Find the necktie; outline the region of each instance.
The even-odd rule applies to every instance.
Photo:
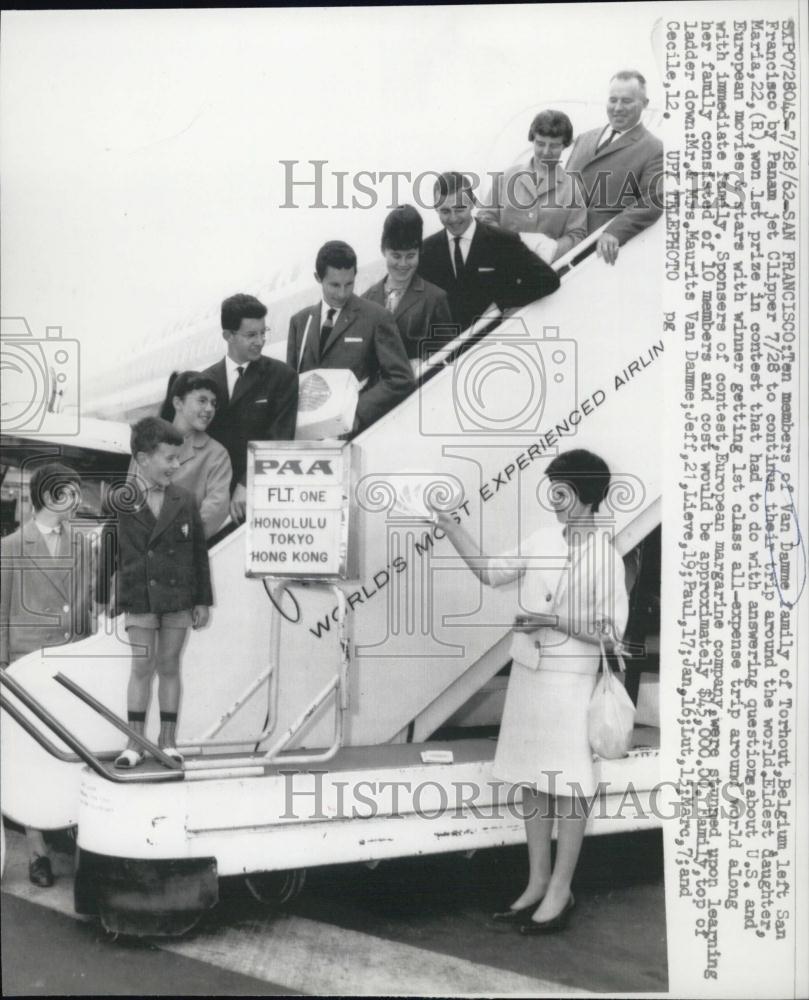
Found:
[[[617,130],[611,128],[609,134],[599,142],[597,149],[600,150],[610,144],[617,133]]]
[[[230,394],[231,399],[235,394],[236,390],[239,384],[243,377],[246,367],[245,365],[241,365],[236,367],[236,377],[233,383],[233,388]]]
[[[327,314],[326,321],[322,327],[320,333],[320,349],[321,357],[324,351],[326,343],[333,329],[333,322],[336,310],[332,307],[328,309]]]
[[[464,269],[464,261],[460,246],[461,236],[457,236],[453,238],[455,243],[454,252],[454,265],[456,278],[460,278]]]

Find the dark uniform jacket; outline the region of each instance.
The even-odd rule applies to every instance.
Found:
[[[251,440],[294,440],[298,401],[298,379],[295,371],[282,362],[263,355],[249,364],[236,385],[231,399],[228,392],[225,358],[203,372],[217,382],[217,405],[215,415],[206,432],[227,449],[232,465],[231,492],[237,484],[246,485],[247,443]]]
[[[447,234],[444,228],[424,241],[420,257],[419,272],[424,279],[446,290],[453,319],[465,331],[493,302],[502,310],[520,307],[555,291],[559,286],[559,278],[553,269],[531,252],[516,234],[476,220],[476,228],[462,274],[456,280]]]
[[[117,526],[117,609],[133,613],[160,613],[188,610],[197,605],[213,605],[208,557],[203,527],[194,495],[171,483],[166,489],[159,519],[155,519],[140,488],[135,486],[138,496],[131,510],[119,512]]]

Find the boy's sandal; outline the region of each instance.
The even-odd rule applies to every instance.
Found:
[[[136,749],[127,748],[115,759],[114,766],[119,769],[131,769],[137,766],[143,762],[146,756],[144,752]]]
[[[174,747],[161,747],[162,752],[167,756],[176,762],[182,765],[184,762],[184,756]]]

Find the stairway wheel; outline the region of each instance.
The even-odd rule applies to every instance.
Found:
[[[270,906],[285,906],[299,895],[305,885],[306,875],[306,869],[294,869],[282,871],[253,873],[244,877],[244,882],[249,892],[257,901]]]

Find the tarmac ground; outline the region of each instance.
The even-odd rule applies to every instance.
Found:
[[[94,920],[73,912],[71,843],[62,838],[53,854],[58,881],[51,889],[37,889],[28,882],[23,836],[7,829],[8,858],[2,884],[2,995],[252,995],[315,994],[360,995],[499,994],[549,996],[591,992],[613,994],[667,991],[667,979],[662,840],[659,830],[587,838],[574,885],[577,907],[564,933],[529,939],[490,924],[489,913],[508,904],[521,890],[527,864],[523,846],[480,851],[470,858],[452,854],[385,861],[372,869],[360,864],[308,869],[305,890],[280,913],[253,900],[239,879],[220,880],[220,904],[184,939],[114,939]]]

